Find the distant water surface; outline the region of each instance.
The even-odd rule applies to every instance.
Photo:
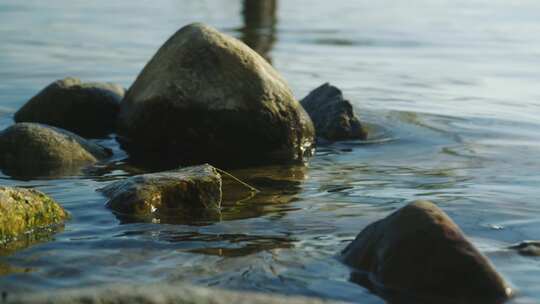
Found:
[[[280,1],[274,17],[271,10],[244,9],[241,1],[223,0],[189,1],[185,0],[133,1],[2,0],[0,6],[0,128],[12,124],[12,115],[24,102],[53,80],[73,75],[87,81],[112,81],[128,87],[159,46],[181,26],[196,21],[205,22],[241,39],[260,52],[285,76],[299,99],[327,80],[341,88],[363,120],[374,126],[375,139],[372,143],[348,142],[320,147],[307,168],[268,168],[261,170],[236,172],[266,189],[263,195],[224,206],[221,222],[191,223],[130,223],[118,218],[104,207],[105,199],[95,190],[134,172],[121,167],[92,169],[79,176],[56,179],[22,180],[3,174],[0,184],[38,188],[57,199],[73,216],[62,231],[45,241],[10,255],[0,256],[0,290],[12,293],[106,284],[113,282],[187,282],[207,286],[313,296],[364,303],[384,303],[381,299],[349,281],[349,270],[335,259],[335,255],[369,223],[415,199],[431,199],[445,210],[515,287],[518,296],[511,303],[540,303],[540,258],[521,256],[504,248],[511,244],[540,237],[540,2],[532,0],[446,0],[376,1],[348,0],[336,1],[302,0]],[[117,150],[117,161],[123,156],[112,139],[100,142]]]

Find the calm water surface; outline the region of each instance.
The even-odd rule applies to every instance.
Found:
[[[334,257],[364,226],[415,199],[431,199],[448,212],[518,291],[513,303],[540,303],[540,258],[521,256],[504,248],[522,240],[540,239],[540,49],[540,2],[533,0],[485,0],[338,1],[290,0],[280,2],[275,23],[267,14],[258,19],[256,11],[242,16],[242,2],[233,0],[195,1],[79,1],[1,0],[0,11],[0,128],[11,124],[14,111],[49,82],[70,75],[90,81],[114,81],[128,87],[159,46],[182,25],[200,20],[242,39],[264,54],[289,82],[298,99],[327,80],[343,89],[361,117],[374,127],[374,142],[347,142],[319,148],[307,168],[274,168],[235,172],[265,190],[261,196],[224,204],[221,221],[186,223],[133,223],[117,217],[104,207],[105,199],[94,190],[135,172],[122,164],[123,155],[112,138],[99,141],[117,151],[112,165],[103,164],[75,176],[53,179],[27,180],[2,174],[0,184],[38,188],[54,197],[73,215],[63,231],[40,243],[10,255],[0,256],[0,289],[11,293],[106,284],[112,282],[190,282],[198,285],[304,295],[366,303],[384,303],[363,288],[349,282],[349,270]]]

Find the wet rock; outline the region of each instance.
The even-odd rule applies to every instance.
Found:
[[[511,290],[487,259],[468,241],[455,223],[441,210],[429,201],[417,201],[366,227],[342,253],[343,260],[346,264],[366,273],[371,287],[384,297],[391,297],[393,303],[500,303],[509,297]],[[411,301],[410,295],[414,295],[414,301]]]
[[[228,291],[213,287],[209,288],[199,287],[175,283],[176,284],[160,283],[161,284],[137,285],[133,284],[129,285],[111,284],[96,288],[96,287],[48,292],[37,292],[22,294],[10,294],[8,298],[9,303],[16,304],[20,303],[31,304],[45,303],[64,304],[98,304],[109,303],[122,304],[126,303],[165,304],[227,304],[231,303],[240,304],[305,304],[342,303],[321,299],[265,293],[258,293],[242,291]]]
[[[107,149],[84,139],[68,131],[45,125],[33,123],[18,123],[0,132],[0,165],[3,170],[7,170],[16,174],[37,173],[64,168],[72,168],[96,162],[100,159],[110,156],[111,152]]]
[[[109,83],[82,83],[80,79],[70,77],[55,81],[29,100],[23,107],[16,112],[14,117],[16,122],[33,122],[46,124],[62,128],[86,137],[102,137],[114,131],[120,104],[125,92],[123,88],[117,85]]]
[[[145,67],[127,93],[120,110],[118,131],[120,141],[134,159],[149,158],[168,162],[172,164],[194,164],[208,162],[225,168],[237,165],[292,162],[301,161],[312,152],[314,133],[312,122],[301,106],[294,98],[287,84],[275,70],[259,55],[241,42],[203,24],[191,24],[181,29],[168,40]]]
[[[10,242],[14,240],[23,234],[27,233],[53,225],[62,223],[68,216],[67,212],[55,201],[39,191],[31,189],[17,188],[0,186],[0,247],[8,246]]]
[[[536,256],[536,257],[540,256],[540,241],[524,241],[520,243],[509,247],[510,249],[514,249],[515,250],[520,254],[526,256]]]
[[[190,215],[200,211],[214,211],[219,210],[222,196],[221,189],[221,176],[214,167],[204,163],[204,165],[189,167],[176,170],[134,176],[111,184],[100,190],[110,199],[107,203],[108,207],[121,214],[139,216],[146,216],[155,214],[162,216],[182,216],[186,214]]]
[[[353,109],[352,105],[348,100],[344,99],[342,92],[338,88],[327,83],[325,83],[308,94],[301,102],[302,105],[309,115],[314,123],[317,137],[327,140],[332,141],[355,139],[366,139],[368,134],[366,130],[355,115]]]

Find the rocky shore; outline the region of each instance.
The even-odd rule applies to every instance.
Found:
[[[124,161],[135,166],[142,164],[161,169],[112,182],[100,190],[107,199],[106,207],[119,216],[128,216],[135,221],[151,218],[155,224],[162,218],[202,219],[208,217],[219,221],[222,198],[229,195],[224,189],[223,174],[258,194],[256,188],[216,167],[248,169],[252,166],[271,164],[305,166],[315,149],[316,141],[365,140],[370,136],[339,88],[324,83],[299,102],[295,98],[287,83],[266,60],[241,42],[206,25],[195,23],[181,28],[157,52],[127,91],[115,84],[85,83],[74,77],[56,81],[31,98],[15,115],[15,124],[0,132],[0,169],[14,176],[37,177],[49,175],[66,176],[98,164],[107,164],[113,153],[92,139],[114,134],[129,157]],[[421,201],[412,203],[363,229],[356,239],[338,256],[351,268],[352,280],[395,303],[430,303],[435,299],[439,303],[499,303],[512,296],[512,289],[489,261],[464,235],[456,224],[432,202]],[[225,291],[195,287],[157,286],[121,286],[76,290],[51,294],[6,295],[7,303],[331,303],[320,300]],[[69,216],[54,200],[35,190],[0,187],[0,238],[5,246],[22,234],[31,234],[36,229],[63,223]],[[537,243],[515,247],[525,254],[535,252]]]

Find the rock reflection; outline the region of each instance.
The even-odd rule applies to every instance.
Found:
[[[24,164],[18,163],[16,164],[7,164],[2,167],[2,173],[11,178],[17,180],[26,181],[38,179],[51,179],[60,178],[68,176],[76,176],[81,174],[83,169],[84,165],[65,166],[61,167],[53,165],[47,166],[49,165],[38,166],[34,164]]]
[[[183,210],[179,210],[174,216],[155,213],[147,216],[133,215],[124,214],[112,211],[120,223],[121,224],[146,223],[172,224],[179,225],[202,226],[210,225],[214,223],[219,222],[223,219],[219,210],[210,209],[206,210],[191,210],[187,211]],[[170,210],[169,210],[170,214],[174,213]]]
[[[55,234],[64,231],[64,224],[59,224],[57,225],[52,225],[48,227],[44,228],[37,228],[30,232],[18,235],[16,239],[4,242],[0,242],[0,257],[3,256],[9,255],[16,251],[29,247],[36,244],[45,242],[52,241]]]
[[[252,235],[244,234],[214,234],[184,233],[178,234],[161,235],[160,239],[171,242],[190,242],[194,244],[203,242],[202,246],[185,250],[194,253],[227,257],[239,257],[249,255],[263,251],[281,248],[293,248],[293,240],[285,236]]]
[[[271,62],[271,58],[269,54],[276,40],[276,31],[275,27],[277,22],[276,12],[277,14],[277,0],[243,0],[243,12],[244,26],[241,30],[242,35],[241,38],[246,44],[256,51],[268,61]]]
[[[0,262],[0,276],[2,276],[19,273],[27,273],[33,271],[29,268],[23,268],[14,266]]]
[[[302,181],[307,177],[307,167],[300,165],[295,166],[267,166],[230,171],[235,176],[261,191],[251,196],[245,189],[232,181],[225,178],[223,184],[223,189],[222,216],[224,220],[232,220],[259,217],[266,214],[272,214],[279,217],[284,215],[289,211],[296,209],[288,204],[295,201],[302,188]]]
[[[114,213],[121,224],[144,223],[181,224],[185,225],[198,226],[210,225],[221,221],[245,219],[258,217],[269,214],[279,217],[284,216],[287,212],[297,209],[288,204],[296,200],[302,188],[302,181],[306,178],[307,168],[302,165],[286,165],[280,166],[274,165],[233,170],[228,172],[238,180],[222,174],[222,192],[223,196],[220,210],[208,209],[187,212],[180,210],[173,216],[169,215],[165,216],[156,213],[148,216],[135,216],[118,213]],[[255,193],[237,180],[242,181],[260,191]]]
[[[0,242],[0,258],[11,255],[17,251],[24,249],[37,244],[52,241],[54,234],[63,231],[65,225],[61,224],[59,225],[55,225],[45,228],[35,230],[30,233],[26,233],[18,236],[17,239],[5,242],[6,243]],[[32,269],[13,266],[0,260],[0,276],[10,275],[16,273],[26,273],[32,271]]]

